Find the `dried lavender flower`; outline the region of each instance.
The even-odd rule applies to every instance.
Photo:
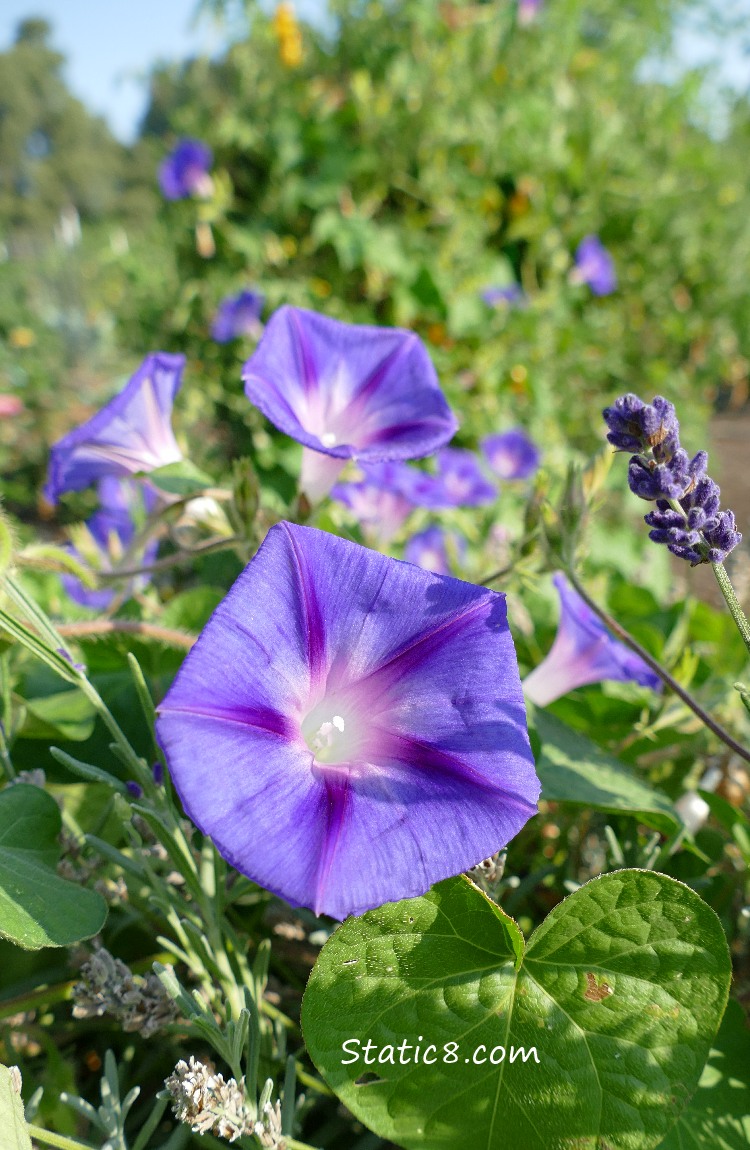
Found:
[[[257,1134],[256,1125],[265,1130],[265,1123],[256,1124],[253,1112],[248,1104],[244,1089],[244,1078],[239,1085],[233,1077],[227,1080],[211,1066],[191,1056],[188,1063],[181,1059],[164,1083],[172,1097],[174,1114],[182,1122],[190,1125],[192,1132],[200,1134],[211,1133],[232,1142],[243,1135]],[[277,1146],[276,1142],[267,1142],[262,1145]]]
[[[152,973],[144,977],[134,975],[125,963],[111,955],[105,948],[98,948],[81,969],[81,979],[73,988],[73,1016],[78,1019],[100,1017],[107,1013],[120,1021],[125,1032],[139,1031],[146,1039],[171,1022],[176,1016],[177,1010],[157,976]]]

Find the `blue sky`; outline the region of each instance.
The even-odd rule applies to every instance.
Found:
[[[11,46],[19,20],[37,15],[48,19],[54,28],[53,43],[67,58],[66,79],[72,91],[93,110],[105,116],[115,134],[126,143],[133,139],[145,107],[145,77],[155,61],[180,59],[193,54],[213,53],[220,50],[225,38],[207,16],[195,22],[198,0],[0,0],[0,52]],[[750,69],[738,43],[712,43],[709,37],[693,33],[683,35],[678,42],[680,55],[688,64],[701,63],[720,57],[722,76],[739,87],[750,88]],[[325,9],[325,0],[295,0],[298,13],[314,18]],[[723,1],[728,8],[744,5],[748,0]]]
[[[145,109],[145,78],[152,64],[159,60],[173,60],[200,53],[213,53],[220,49],[224,39],[209,18],[194,22],[199,0],[0,0],[0,52],[13,44],[18,21],[34,16],[45,17],[53,26],[53,43],[67,58],[65,76],[70,89],[93,110],[105,116],[115,134],[126,143],[134,138],[139,120]],[[297,12],[313,15],[324,7],[322,0],[297,0]]]

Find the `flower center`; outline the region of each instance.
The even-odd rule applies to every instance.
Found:
[[[350,712],[339,713],[329,701],[322,700],[307,716],[301,726],[301,732],[317,763],[326,764],[340,764],[349,762],[358,757],[358,751],[361,741],[361,725]]]

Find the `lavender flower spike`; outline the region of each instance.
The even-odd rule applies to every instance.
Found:
[[[562,572],[552,578],[560,598],[561,610],[558,630],[553,644],[545,659],[522,682],[527,699],[539,706],[545,706],[580,686],[606,680],[632,681],[655,690],[661,690],[661,681],[639,656],[613,637],[573,588],[569,587]]]
[[[458,425],[441,391],[433,365],[422,342],[414,333],[402,330],[349,324],[286,305],[273,314],[258,348],[242,371],[246,394],[275,426],[304,445],[301,488],[313,503],[326,495],[349,457],[366,463],[419,458],[433,453],[453,436]]]
[[[165,353],[149,354],[124,389],[87,422],[67,435],[52,447],[45,496],[54,504],[64,492],[80,490],[107,476],[126,477],[142,471],[150,471],[183,458],[175,439],[170,423],[173,400],[180,387],[185,356]]]
[[[706,473],[708,457],[706,451],[698,451],[691,461],[679,442],[679,428],[673,405],[658,395],[649,406],[634,395],[628,393],[602,412],[608,429],[607,439],[615,448],[637,452],[629,459],[628,478],[630,489],[639,497],[656,503],[656,508],[644,516],[652,541],[665,544],[673,554],[690,562],[692,566],[707,562],[719,565],[742,540],[731,511],[720,511],[720,492],[718,486]]]
[[[261,330],[260,317],[264,303],[264,297],[262,293],[252,290],[246,290],[236,295],[224,299],[220,305],[211,328],[211,336],[217,343],[226,343],[245,335],[258,336]]]
[[[175,201],[195,195],[206,198],[212,194],[213,182],[209,173],[213,160],[212,150],[200,140],[185,138],[179,141],[160,166],[158,175],[161,190],[166,199]]]
[[[504,480],[526,479],[533,475],[539,467],[541,452],[537,446],[522,429],[518,428],[487,437],[481,441],[482,451],[492,471]]]
[[[273,526],[261,548],[210,619],[160,707],[156,731],[185,810],[232,866],[288,901],[340,919],[395,900],[422,894],[435,882],[471,867],[507,843],[535,812],[539,789],[528,738],[523,697],[503,595],[450,578],[438,576],[315,529],[284,523]]]
[[[578,246],[575,256],[575,267],[572,277],[574,282],[587,284],[595,296],[604,296],[613,293],[617,286],[617,278],[612,257],[596,235],[587,235]]]

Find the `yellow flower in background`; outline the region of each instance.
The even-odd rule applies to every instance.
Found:
[[[287,68],[296,68],[302,63],[303,55],[302,37],[292,3],[282,2],[277,5],[273,20],[273,25],[279,44],[280,59]]]
[[[30,348],[36,341],[36,336],[33,330],[27,327],[19,326],[10,330],[8,337],[9,345],[16,350]]]

